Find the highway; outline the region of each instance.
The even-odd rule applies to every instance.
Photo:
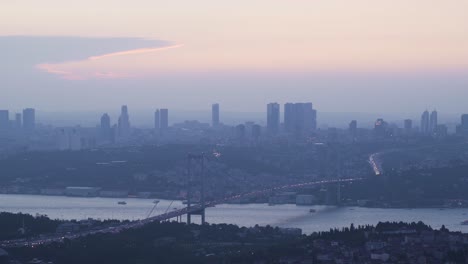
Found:
[[[90,235],[101,234],[119,233],[125,230],[141,227],[149,223],[166,221],[189,213],[194,213],[202,209],[202,205],[194,205],[189,208],[186,207],[142,220],[134,221],[111,226],[100,227],[99,229],[90,230],[78,233],[41,235],[41,236],[24,239],[19,239],[3,241],[0,242],[0,248],[33,247],[57,242],[62,242],[66,239],[71,240]],[[212,201],[206,203],[205,207],[211,207],[229,202],[241,198],[256,197],[268,195],[274,192],[301,188],[309,186],[327,184],[353,182],[363,180],[363,178],[354,178],[350,179],[339,179],[323,180],[287,185],[236,195]]]
[[[379,156],[383,153],[379,152],[377,153],[373,153],[375,154],[370,155],[369,160],[369,162],[374,172],[377,176],[382,174],[383,172],[381,165],[380,157]]]

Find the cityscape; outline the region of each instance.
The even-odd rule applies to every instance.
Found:
[[[317,126],[317,112],[312,103],[285,103],[282,109],[279,103],[269,103],[266,107],[265,127],[250,120],[234,126],[223,124],[220,113],[220,104],[214,103],[211,108],[211,123],[204,123],[197,120],[187,120],[183,122],[170,124],[169,109],[157,109],[154,113],[154,128],[148,129],[131,126],[129,110],[126,104],[121,107],[120,114],[113,123],[109,114],[104,113],[96,127],[83,127],[79,124],[71,127],[55,127],[49,124],[41,124],[36,128],[36,114],[34,108],[25,108],[22,113],[15,113],[11,118],[9,110],[0,110],[0,133],[5,143],[2,148],[0,154],[5,155],[26,149],[49,150],[78,150],[95,148],[101,146],[121,146],[148,143],[170,143],[183,141],[194,143],[204,139],[211,143],[251,144],[264,142],[282,137],[291,140],[299,142],[306,140],[312,140],[316,143],[332,141],[383,140],[421,137],[442,139],[455,135],[462,136],[468,134],[468,114],[461,114],[460,121],[453,133],[449,133],[447,125],[438,123],[438,112],[425,110],[421,115],[421,120],[402,119],[402,128],[394,123],[389,123],[382,118],[376,119],[374,129],[359,128],[357,120],[350,120],[347,130],[333,127],[322,129]]]
[[[38,1],[0,1],[0,264],[392,264],[468,264],[468,101],[468,1],[347,0],[307,1],[263,0],[237,1],[202,0],[192,1],[132,0],[46,0]]]

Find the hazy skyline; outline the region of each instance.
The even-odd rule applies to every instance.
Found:
[[[185,110],[206,110],[216,101],[227,111],[262,112],[268,102],[311,101],[319,111],[335,112],[420,112],[427,108],[452,113],[468,112],[468,18],[465,13],[468,8],[468,2],[460,0],[448,1],[375,1],[369,0],[337,1],[300,1],[260,0],[227,2],[210,0],[190,1],[96,1],[86,0],[78,2],[48,0],[44,1],[4,1],[0,6],[0,51],[5,59],[0,62],[1,95],[0,102],[1,108],[20,109],[30,106],[45,111],[76,111],[118,108],[122,104],[128,104],[131,109],[167,108]]]

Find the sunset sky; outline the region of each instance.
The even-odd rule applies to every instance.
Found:
[[[111,0],[85,0],[75,1],[53,0],[3,0],[0,4],[0,54],[6,55],[7,60],[0,60],[1,77],[4,83],[0,85],[2,108],[19,108],[30,106],[50,110],[61,108],[69,110],[92,109],[106,109],[126,103],[141,108],[154,108],[159,106],[183,109],[208,109],[211,102],[220,102],[225,110],[263,111],[267,102],[276,101],[283,103],[289,100],[312,101],[322,111],[373,111],[377,106],[381,111],[397,112],[401,111],[414,112],[430,107],[449,112],[468,111],[468,14],[468,1],[464,0],[381,0],[293,0],[245,0],[231,1],[209,0],[137,0],[133,1]],[[378,98],[388,98],[378,104]]]

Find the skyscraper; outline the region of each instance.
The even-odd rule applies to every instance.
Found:
[[[110,141],[112,137],[112,131],[110,117],[106,112],[105,114],[103,114],[100,121],[100,130],[101,138],[105,141]]]
[[[118,132],[120,137],[126,137],[130,135],[130,123],[129,118],[128,109],[126,105],[123,105],[121,108],[121,112],[120,116],[118,120]]]
[[[16,113],[15,116],[15,128],[17,129],[21,129],[22,127],[22,114],[20,113]]]
[[[162,130],[166,130],[169,126],[168,109],[160,109],[160,127]]]
[[[24,130],[31,131],[35,129],[35,109],[31,108],[28,108],[23,110],[23,126]]]
[[[429,113],[426,109],[426,111],[424,111],[421,117],[421,130],[420,130],[422,134],[429,134],[430,124],[430,120]]]
[[[465,135],[468,135],[468,114],[463,114],[461,117],[461,123],[458,127],[457,125],[457,133]]]
[[[378,118],[376,122],[375,123],[374,130],[376,135],[380,137],[382,137],[386,136],[387,133],[388,123],[386,122],[381,118],[379,120]]]
[[[312,103],[286,103],[284,106],[284,124],[286,132],[298,134],[301,134],[308,131],[316,129],[316,112],[313,108]]]
[[[212,126],[214,127],[219,126],[220,119],[219,118],[219,104],[217,103],[212,105]]]
[[[158,130],[161,128],[160,121],[160,110],[158,109],[157,108],[154,114],[154,127],[157,131]]]
[[[7,110],[0,110],[0,129],[8,129],[10,124],[9,117],[9,111]]]
[[[279,132],[280,118],[280,105],[277,103],[271,103],[267,105],[267,129],[270,134],[276,134]]]
[[[295,130],[296,122],[296,113],[295,104],[291,103],[286,103],[284,106],[284,127],[287,133],[288,132],[292,132]]]
[[[412,130],[412,121],[411,119],[408,119],[404,120],[404,129],[406,134],[410,134]]]
[[[463,114],[461,117],[461,125],[462,129],[467,130],[468,130],[468,114]]]
[[[438,114],[436,110],[435,110],[431,112],[430,117],[429,128],[429,132],[430,134],[434,134],[438,125]]]

